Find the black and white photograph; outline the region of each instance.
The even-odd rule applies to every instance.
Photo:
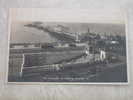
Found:
[[[8,73],[8,82],[30,82],[53,83],[110,83],[127,83],[128,81],[127,59],[127,55],[126,40],[127,39],[126,32],[126,25],[124,21],[112,22],[105,18],[106,22],[99,21],[94,19],[94,22],[89,20],[85,21],[90,18],[87,14],[86,20],[78,20],[78,17],[80,17],[79,19],[85,18],[85,16],[80,16],[80,12],[78,16],[75,13],[75,21],[71,21],[74,17],[74,13],[72,19],[70,20],[70,16],[65,16],[63,22],[63,15],[61,20],[58,19],[61,17],[55,18],[53,17],[51,21],[48,21],[46,17],[45,21],[41,19],[45,15],[36,15],[36,17],[41,16],[39,20],[31,20],[32,18],[35,19],[34,14],[29,18],[25,20],[15,19],[11,20],[10,25],[9,50]],[[55,16],[62,14],[55,14]],[[23,15],[24,18],[26,15]],[[100,19],[104,20],[103,18]]]

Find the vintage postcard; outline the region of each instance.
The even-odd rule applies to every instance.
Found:
[[[75,10],[66,9],[68,10],[54,9],[32,8],[14,8],[10,9],[9,20],[9,49],[8,78],[8,82],[13,82],[22,83],[20,82],[29,83],[58,83],[62,84],[63,83],[67,84],[72,83],[76,84],[77,83],[81,84],[83,83],[87,84],[89,83],[93,84],[110,83],[128,83],[127,56],[126,42],[127,38],[126,31],[126,24],[123,17],[120,13],[91,11],[85,10]]]

